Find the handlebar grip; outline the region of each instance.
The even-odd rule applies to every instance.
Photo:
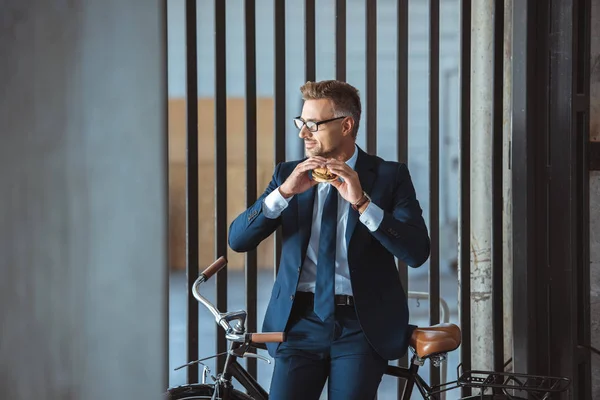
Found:
[[[219,258],[208,267],[202,272],[202,275],[204,275],[206,280],[207,280],[215,274],[217,273],[227,265],[227,259],[223,256]]]
[[[280,343],[286,341],[286,334],[283,332],[272,332],[268,333],[253,333],[249,334],[250,336],[250,341],[254,343]]]

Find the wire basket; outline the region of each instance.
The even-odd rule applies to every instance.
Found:
[[[457,369],[458,380],[457,384],[462,387],[467,387],[476,389],[480,389],[482,393],[491,388],[494,392],[502,391],[509,398],[525,392],[535,399],[543,400],[550,399],[553,394],[566,391],[570,385],[570,379],[562,377],[554,377],[517,373],[484,371],[476,370],[462,371],[462,365],[459,365]]]

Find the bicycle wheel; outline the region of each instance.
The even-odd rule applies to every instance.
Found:
[[[211,400],[214,392],[214,386],[206,384],[194,384],[190,385],[184,385],[169,389],[166,394],[165,399],[168,400]],[[230,397],[231,400],[253,400],[253,398],[244,393],[240,392],[237,390],[233,390]]]

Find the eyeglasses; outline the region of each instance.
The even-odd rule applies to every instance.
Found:
[[[318,131],[318,129],[319,125],[341,119],[346,118],[346,116],[343,116],[316,122],[314,121],[304,121],[300,116],[295,118],[294,119],[294,124],[300,131],[305,125],[310,132],[314,132]]]

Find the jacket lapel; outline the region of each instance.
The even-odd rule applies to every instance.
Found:
[[[362,149],[358,148],[358,158],[355,166],[355,170],[358,174],[362,189],[369,194],[373,186],[376,176],[374,169],[374,157],[364,152]],[[345,238],[348,245],[349,246],[351,239],[356,227],[359,217],[359,213],[349,206],[347,226]]]

